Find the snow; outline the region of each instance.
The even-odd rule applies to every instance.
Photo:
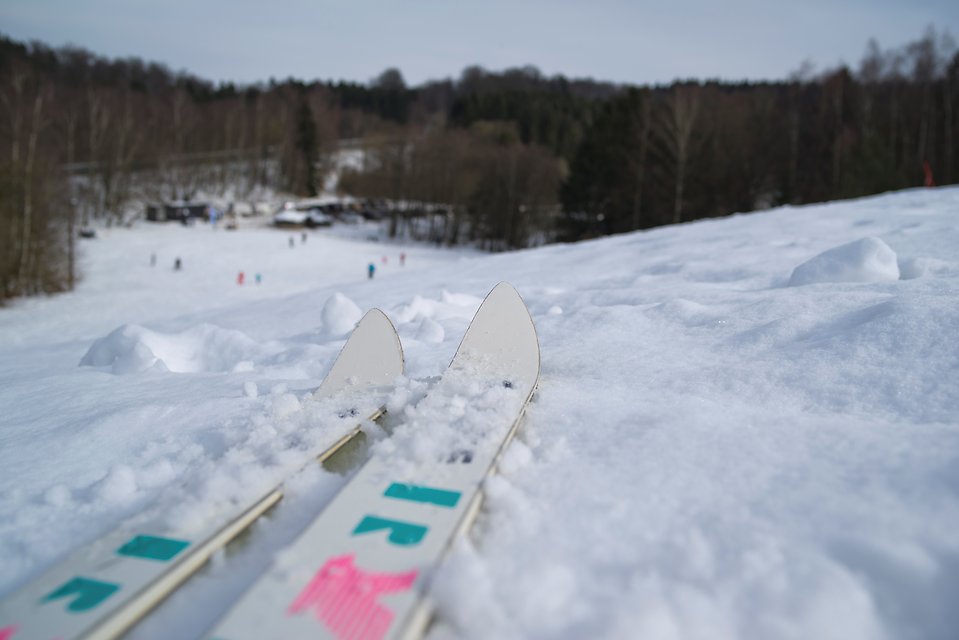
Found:
[[[401,454],[431,451],[431,441],[411,426],[424,421],[417,407],[446,367],[482,297],[501,279],[514,284],[530,308],[541,342],[543,372],[526,420],[487,486],[483,511],[468,537],[458,542],[432,582],[439,615],[428,638],[737,638],[948,639],[959,624],[959,304],[959,188],[937,188],[711,220],[586,242],[497,255],[343,238],[335,228],[297,235],[245,226],[234,232],[165,224],[113,230],[83,245],[83,281],[75,292],[0,308],[0,598],[151,504],[175,504],[171,519],[198,528],[211,514],[261,491],[303,463],[304,453],[336,438],[320,403],[310,398],[363,310],[380,306],[398,327],[408,372],[389,397],[391,438],[374,424],[363,424],[375,447]],[[283,503],[236,548],[230,547],[130,634],[133,638],[200,637],[347,481],[313,466],[294,476]]]
[[[326,335],[337,337],[347,335],[359,321],[362,317],[363,311],[352,301],[341,293],[335,293],[324,305],[321,313],[322,329]]]
[[[80,366],[109,367],[112,373],[119,374],[137,373],[156,367],[160,370],[181,373],[247,371],[252,368],[250,361],[259,355],[270,352],[239,331],[222,329],[213,325],[201,324],[177,333],[165,334],[134,325],[124,325],[103,338],[96,340],[80,361]]]
[[[875,282],[899,279],[900,273],[895,252],[884,242],[877,238],[868,237],[825,251],[795,268],[789,282],[790,286],[797,286],[819,283],[863,282]]]

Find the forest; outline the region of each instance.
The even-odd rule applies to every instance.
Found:
[[[431,224],[427,240],[448,244],[469,243],[495,251],[592,237],[768,208],[861,196],[899,188],[957,183],[959,54],[950,35],[930,28],[917,41],[887,50],[871,40],[858,66],[815,72],[806,65],[781,81],[753,82],[683,79],[668,85],[628,86],[594,80],[544,76],[534,66],[495,71],[470,66],[457,77],[408,87],[400,70],[391,67],[367,83],[273,80],[249,86],[219,84],[140,59],[108,59],[85,50],[18,42],[0,35],[0,299],[69,290],[77,280],[75,244],[80,227],[128,223],[129,203],[191,198],[201,191],[244,197],[262,187],[297,196],[315,195],[343,145],[363,149],[363,163],[343,174],[338,188],[351,195],[390,203],[391,234],[409,233],[408,221],[428,203],[444,213],[440,223]]]

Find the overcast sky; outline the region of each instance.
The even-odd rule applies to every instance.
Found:
[[[822,70],[844,62],[856,68],[870,38],[876,38],[883,48],[897,47],[919,38],[930,24],[959,38],[959,0],[660,0],[656,2],[617,0],[340,0],[0,0],[0,33],[19,40],[37,39],[54,46],[75,44],[109,57],[135,56],[209,79],[251,82],[288,78],[368,81],[390,66],[399,68],[410,85],[432,79],[458,77],[464,67],[474,64],[495,70],[532,63],[545,73],[640,84],[672,81],[677,78],[783,79],[807,60]]]

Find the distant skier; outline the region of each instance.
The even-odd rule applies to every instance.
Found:
[[[237,278],[237,284],[241,286],[244,284],[245,276],[244,272],[243,271],[239,271]]]
[[[174,271],[179,271],[182,269],[182,265],[181,258],[177,257],[174,262]]]
[[[301,236],[301,243],[305,244],[307,241],[307,233],[305,232],[303,232]]]
[[[151,268],[156,266],[157,259],[155,251],[154,253],[151,253],[150,260],[150,264]]]
[[[923,161],[924,181],[924,187],[934,187],[935,183],[930,163],[927,161]]]
[[[368,279],[373,279],[376,268],[376,266],[374,262],[370,262],[368,266]]]
[[[399,258],[400,263],[401,267],[405,266],[406,254],[404,253],[400,253]]]
[[[255,276],[255,281],[257,285],[261,284],[262,278],[261,274],[260,273],[256,273]]]
[[[293,236],[290,236],[288,241],[290,249],[295,247],[295,240]]]

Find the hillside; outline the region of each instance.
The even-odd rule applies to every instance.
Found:
[[[0,598],[148,504],[176,504],[185,497],[243,494],[296,468],[296,446],[325,437],[311,429],[308,393],[318,385],[360,312],[375,305],[385,311],[400,331],[409,375],[399,382],[389,404],[394,425],[444,368],[484,294],[501,279],[513,282],[531,309],[542,348],[542,377],[526,421],[487,490],[488,501],[468,540],[457,545],[432,584],[440,614],[430,638],[951,638],[959,624],[959,373],[959,188],[901,191],[856,201],[775,210],[498,255],[348,240],[322,231],[289,248],[288,234],[262,229],[233,231],[140,225],[86,243],[81,262],[86,277],[74,292],[0,308]],[[133,638],[198,638],[346,481],[313,468],[299,475],[280,508],[133,631]],[[371,260],[381,267],[372,281],[364,271]],[[373,441],[386,437],[376,426],[366,425]],[[173,257],[183,258],[184,271],[172,271]]]

